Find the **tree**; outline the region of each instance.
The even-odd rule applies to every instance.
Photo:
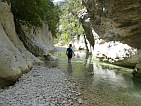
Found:
[[[78,36],[83,35],[83,29],[80,22],[79,21],[77,12],[84,8],[85,7],[81,6],[81,0],[69,0],[65,1],[67,2],[65,5],[61,6],[62,15],[60,17],[60,23],[59,23],[61,27],[61,30],[59,27],[59,31],[57,37],[58,35],[58,39],[67,41],[68,43],[74,36]]]
[[[47,22],[49,26],[49,28],[54,36],[55,36],[57,31],[56,32],[57,27],[58,26],[56,26],[59,21],[59,17],[60,11],[59,6],[55,6],[52,2],[49,1],[51,0],[2,0],[4,1],[8,1],[6,2],[11,3],[11,10],[13,14],[15,19],[19,21],[22,25],[33,26],[38,27],[42,27],[43,22]]]

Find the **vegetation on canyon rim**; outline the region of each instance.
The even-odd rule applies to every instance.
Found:
[[[18,20],[22,25],[26,25],[30,27],[30,26],[41,27],[42,27],[43,22],[45,22],[49,25],[49,29],[51,30],[53,36],[56,36],[57,30],[57,25],[60,19],[59,20],[60,11],[59,6],[55,6],[50,0],[4,0],[2,1],[7,2],[11,4],[11,10],[14,16],[14,19]]]
[[[64,40],[67,42],[73,38],[75,36],[79,37],[77,36],[83,35],[83,29],[80,22],[79,21],[77,14],[78,11],[84,8],[81,4],[81,0],[75,0],[77,1],[71,0],[65,0],[66,3],[65,4],[61,6],[57,5],[55,5],[49,0],[2,0],[9,3],[10,5],[11,3],[11,10],[14,16],[14,19],[21,23],[23,25],[25,25],[29,27],[33,26],[38,27],[42,27],[43,22],[46,22],[49,26],[49,31],[50,29],[52,34],[55,38],[55,42],[58,42]]]

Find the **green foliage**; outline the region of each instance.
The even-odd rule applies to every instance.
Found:
[[[44,22],[48,23],[49,27],[49,28],[54,36],[56,35],[57,29],[56,31],[57,27],[57,23],[59,22],[59,17],[60,11],[59,6],[55,6],[52,2],[49,1],[51,0],[4,0],[2,1],[6,2],[4,1],[12,3],[11,4],[11,10],[13,14],[15,19],[19,21],[20,23],[24,25],[31,26],[42,27],[42,23]]]
[[[10,0],[2,0],[2,2],[8,2],[6,3],[10,4]]]
[[[81,0],[67,0],[66,2],[68,3],[62,6],[61,7],[62,15],[60,17],[60,27],[62,28],[59,28],[59,31],[57,36],[60,41],[65,40],[66,42],[70,42],[68,41],[71,40],[74,36],[78,36],[83,35],[83,29],[80,23],[77,15],[79,15],[76,13],[85,7],[81,6]]]

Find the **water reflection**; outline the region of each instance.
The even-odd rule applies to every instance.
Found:
[[[102,83],[106,85],[111,86],[111,88],[113,88],[117,90],[125,89],[128,88],[128,89],[133,87],[133,83],[131,79],[130,82],[128,78],[124,78],[126,77],[121,73],[118,73],[118,70],[114,69],[105,69],[105,66],[100,65],[93,63],[93,65],[94,69],[93,69],[95,77],[94,75],[94,83],[93,83],[95,86],[100,83]],[[126,70],[121,70],[124,71]],[[129,72],[128,74],[130,74]]]
[[[72,75],[73,71],[72,73],[72,64],[70,63],[68,63],[68,68],[67,69],[69,74]]]
[[[87,96],[92,97],[90,100],[97,101],[94,99],[98,98],[104,102],[102,103],[114,103],[114,105],[121,105],[131,103],[128,105],[134,105],[138,106],[141,102],[140,100],[141,98],[141,81],[136,79],[133,79],[131,74],[132,70],[132,69],[125,68],[121,67],[96,61],[93,60],[91,55],[90,55],[85,51],[75,51],[76,56],[72,58],[72,62],[70,63],[67,62],[67,58],[65,54],[65,50],[67,49],[61,49],[61,50],[57,48],[57,51],[53,54],[59,58],[59,60],[58,61],[50,62],[46,63],[49,65],[50,64],[55,64],[56,66],[57,67],[67,71],[70,76],[82,85],[79,86],[82,86],[85,90]],[[122,101],[119,100],[124,100]]]

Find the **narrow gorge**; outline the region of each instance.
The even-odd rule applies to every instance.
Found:
[[[123,106],[141,106],[141,100],[141,49],[141,0],[65,0],[62,1],[54,0],[0,0],[0,105],[5,106],[82,106]],[[67,47],[70,43],[72,46]],[[68,56],[70,51],[70,57]]]
[[[94,59],[126,67],[134,68],[133,75],[139,77],[141,76],[141,60],[140,56],[141,50],[140,51],[141,45],[140,41],[141,39],[140,35],[141,33],[140,25],[141,23],[141,4],[139,0],[132,1],[132,0],[123,1],[101,0],[100,1],[96,0],[86,1],[88,0],[82,0],[82,3],[86,8],[78,12],[78,16],[82,25],[86,37],[85,42],[87,44],[86,38],[89,42],[86,48],[90,50],[94,56]],[[0,1],[0,29],[1,39],[0,43],[1,49],[0,48],[1,53],[0,74],[0,80],[1,78],[0,85],[1,85],[5,82],[9,84],[16,81],[22,74],[29,71],[35,63],[43,63],[38,57],[49,59],[51,59],[50,56],[57,59],[51,55],[49,51],[54,49],[54,42],[52,34],[47,23],[45,21],[42,28],[32,27],[26,27],[20,24],[19,21],[14,20],[10,5],[5,2]],[[76,46],[78,41],[73,41],[74,46]],[[89,43],[93,48],[88,47]],[[84,44],[78,44],[82,46]],[[80,46],[76,47],[79,48]]]

